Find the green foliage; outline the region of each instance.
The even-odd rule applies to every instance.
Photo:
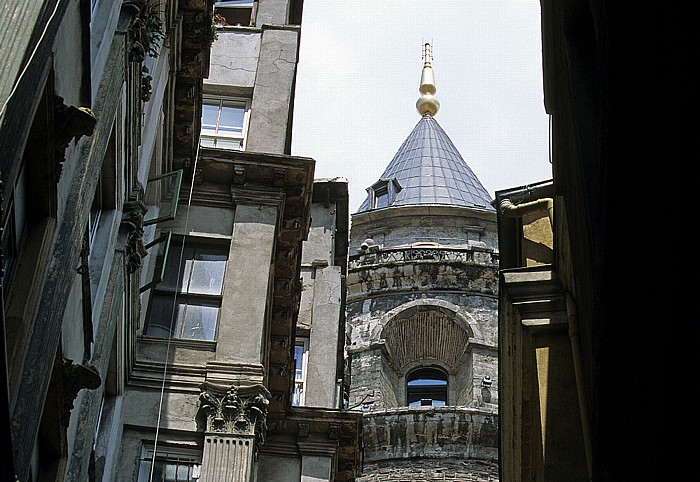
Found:
[[[145,24],[148,40],[148,47],[147,54],[153,58],[157,58],[159,53],[160,47],[165,36],[164,26],[158,9],[158,5],[150,5],[144,16]]]

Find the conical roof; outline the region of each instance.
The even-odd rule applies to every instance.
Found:
[[[377,183],[368,190],[368,196],[357,212],[380,208],[374,200],[380,190],[388,190],[388,199],[381,207],[392,207],[414,205],[446,205],[477,208],[492,211],[496,210],[491,204],[492,198],[466,163],[446,133],[431,115],[426,114],[421,119],[399,149]]]

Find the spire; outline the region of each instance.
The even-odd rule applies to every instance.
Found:
[[[436,89],[435,82],[431,62],[432,62],[431,47],[429,43],[424,43],[424,64],[421,77],[421,83],[419,89],[421,95],[416,104],[417,111],[423,116],[429,115],[433,116],[438,112],[440,105],[439,101],[434,96]]]
[[[421,96],[415,105],[422,117],[403,143],[379,179],[367,189],[368,196],[358,210],[359,213],[377,209],[422,205],[437,205],[461,207],[489,211],[495,211],[489,194],[471,169],[466,163],[450,139],[434,118],[439,108],[439,103],[434,96],[436,89],[431,63],[432,59],[430,44],[426,43],[424,47],[424,63],[419,91]]]

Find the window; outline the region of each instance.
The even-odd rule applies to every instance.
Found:
[[[396,179],[381,179],[373,185],[370,190],[372,198],[372,208],[376,209],[389,207],[391,205],[402,188]]]
[[[145,335],[156,337],[201,340],[214,340],[221,303],[223,280],[228,257],[228,246],[199,242],[192,238],[186,238],[185,244],[180,240],[173,240],[168,252],[162,281],[155,286],[151,298]]]
[[[217,26],[250,26],[252,22],[253,0],[225,0],[215,2],[214,7],[214,18]]]
[[[440,369],[429,367],[422,367],[411,372],[407,377],[407,404],[410,406],[443,406],[447,405],[448,385],[448,375]]]
[[[5,224],[2,235],[3,266],[5,279],[11,279],[19,252],[20,244],[27,219],[27,210],[25,166],[22,166],[21,170],[16,182],[8,208]],[[6,282],[5,287],[10,285]]]
[[[389,195],[388,190],[386,185],[379,187],[374,190],[374,201],[375,199],[374,206],[376,208],[381,208],[388,207],[389,203]]]
[[[139,465],[138,482],[147,482],[151,481],[158,482],[179,482],[198,481],[200,477],[201,456],[198,451],[190,449],[172,448],[168,447],[158,448],[154,465],[153,448],[143,447]],[[151,466],[153,464],[153,476],[151,479]]]
[[[243,150],[244,148],[249,105],[249,99],[227,99],[208,97],[204,96],[203,100],[202,113],[202,126],[200,140],[200,146],[234,150]]]
[[[292,397],[292,406],[303,406],[305,402],[305,384],[308,356],[308,339],[304,338],[300,338],[296,340],[294,349],[295,373],[295,382]]]

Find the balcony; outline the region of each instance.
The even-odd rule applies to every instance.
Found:
[[[349,256],[348,285],[348,302],[355,298],[382,292],[444,290],[495,294],[493,286],[497,286],[497,276],[499,264],[499,254],[492,249],[474,246],[456,248],[452,247],[440,246],[436,247],[421,247],[377,248],[366,253]]]

